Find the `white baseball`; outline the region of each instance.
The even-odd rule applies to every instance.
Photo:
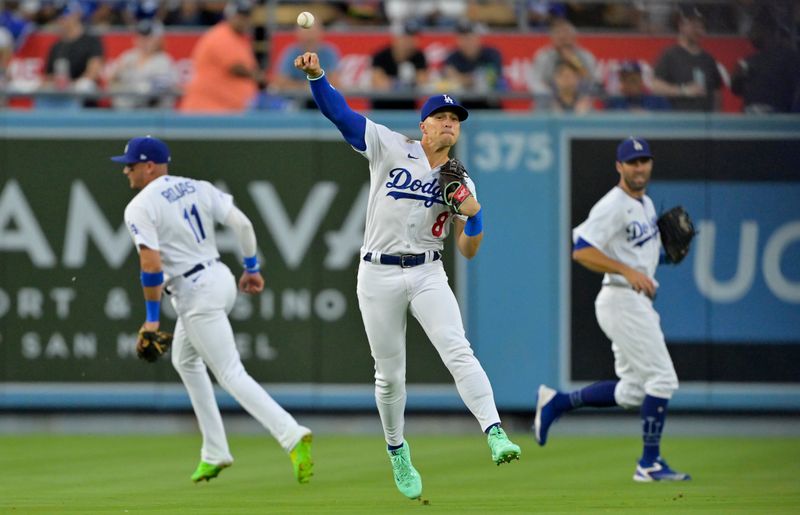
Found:
[[[305,11],[299,14],[297,18],[297,24],[301,27],[307,29],[313,26],[315,19],[312,13]]]

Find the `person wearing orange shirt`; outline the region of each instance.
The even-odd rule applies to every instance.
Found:
[[[264,73],[258,67],[253,51],[250,36],[251,25],[250,16],[253,6],[251,0],[234,0],[227,4],[224,11],[225,19],[217,24],[202,36],[195,46],[192,55],[194,73],[185,90],[185,94],[180,105],[180,110],[186,112],[211,113],[228,113],[244,111],[255,97],[259,86],[265,83]]]

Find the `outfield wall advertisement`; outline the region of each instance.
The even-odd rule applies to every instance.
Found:
[[[69,385],[89,383],[175,383],[178,378],[167,361],[147,367],[135,357],[133,342],[144,315],[137,256],[121,217],[125,206],[133,195],[119,166],[107,158],[121,151],[127,138],[34,139],[10,137],[0,140],[3,176],[0,185],[0,251],[2,258],[2,283],[0,287],[0,381],[30,384],[54,382]],[[372,363],[355,297],[355,278],[363,236],[368,178],[367,161],[342,142],[209,140],[183,137],[170,142],[173,158],[170,172],[207,179],[234,195],[237,205],[249,215],[256,229],[267,289],[257,296],[240,295],[231,314],[238,348],[247,367],[255,377],[282,384],[369,384],[372,379]],[[448,374],[416,323],[409,323],[409,382],[422,384],[443,382]],[[238,275],[241,271],[238,243],[232,232],[220,226],[217,239],[224,262]],[[165,330],[174,326],[174,312],[164,303]],[[444,260],[450,267],[452,254],[449,248]]]
[[[132,193],[119,167],[109,161],[130,136],[149,133],[169,140],[173,154],[171,172],[206,179],[234,194],[238,206],[254,220],[267,286],[263,295],[239,298],[231,316],[240,353],[249,372],[290,408],[373,409],[372,364],[354,292],[367,198],[367,164],[318,113],[233,118],[92,114],[67,116],[0,113],[0,370],[0,408],[112,407],[186,409],[189,403],[169,362],[148,365],[136,359],[132,345],[144,312],[135,251],[121,219]],[[539,382],[569,388],[612,376],[610,345],[597,327],[592,306],[601,278],[570,264],[570,229],[618,179],[613,166],[615,141],[632,133],[649,138],[657,157],[651,194],[659,208],[683,203],[694,217],[701,231],[687,260],[680,267],[661,267],[656,305],[682,382],[675,406],[702,409],[796,409],[800,404],[797,361],[800,356],[800,209],[798,119],[778,117],[769,121],[726,117],[539,117],[473,113],[465,124],[457,152],[469,168],[485,211],[485,236],[480,254],[470,262],[456,256],[451,243],[445,251],[446,268],[461,305],[469,340],[490,377],[500,409],[531,410]],[[412,316],[408,318],[408,406],[413,409],[464,409],[447,371]],[[217,237],[224,262],[238,274],[241,269],[235,237],[222,227]],[[377,115],[376,120],[412,136],[419,134],[413,113]],[[165,327],[173,326],[174,313],[164,308]],[[222,393],[223,406],[236,404]]]

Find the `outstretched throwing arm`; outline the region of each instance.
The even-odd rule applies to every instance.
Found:
[[[366,117],[352,110],[347,104],[343,96],[329,83],[321,66],[317,54],[312,52],[306,52],[295,59],[295,67],[305,72],[308,78],[312,94],[322,113],[335,124],[349,144],[358,150],[362,151],[366,150],[365,134],[366,124]]]

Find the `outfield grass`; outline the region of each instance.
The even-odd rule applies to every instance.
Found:
[[[427,505],[405,499],[395,490],[381,436],[316,436],[314,445],[315,475],[310,485],[295,484],[289,460],[270,437],[234,436],[229,440],[237,462],[210,483],[194,484],[189,480],[199,453],[199,436],[0,436],[0,513],[27,514],[161,513],[166,514],[305,514],[328,513],[351,514],[412,513],[432,514],[461,513],[638,513],[748,513],[759,514],[800,513],[800,439],[700,438],[669,438],[662,449],[675,468],[693,473],[694,481],[677,484],[637,484],[631,480],[639,444],[638,439],[626,437],[555,437],[544,449],[536,447],[530,434],[511,435],[523,446],[523,460],[499,467],[491,463],[489,451],[482,436],[414,436],[409,434],[415,465],[422,475]]]

